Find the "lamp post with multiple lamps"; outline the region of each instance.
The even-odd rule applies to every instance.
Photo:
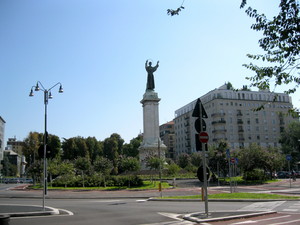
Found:
[[[45,196],[47,193],[47,161],[46,157],[47,153],[47,135],[48,137],[47,128],[47,110],[48,100],[53,98],[52,93],[51,95],[51,90],[55,87],[59,85],[59,93],[63,93],[63,88],[61,83],[59,82],[55,84],[55,85],[48,89],[44,88],[44,87],[40,81],[38,81],[35,86],[32,86],[29,96],[32,97],[34,96],[34,91],[43,91],[44,93],[44,103],[45,109],[44,128],[45,128],[44,133],[43,143],[44,147],[43,156],[43,163],[44,161],[43,172],[43,209],[45,212]]]

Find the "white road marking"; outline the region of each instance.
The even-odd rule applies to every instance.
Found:
[[[276,225],[289,224],[297,222],[300,222],[300,218],[299,220],[295,220],[283,222],[270,224],[268,225]]]
[[[275,208],[279,206],[284,203],[286,202],[284,201],[275,201],[273,202],[260,202],[254,203],[250,205],[244,207],[238,210],[239,211],[271,211]]]
[[[299,211],[299,209],[287,208],[289,209],[283,209],[283,211],[288,211],[295,212]]]
[[[284,218],[289,217],[290,217],[290,215],[286,215],[284,216],[274,217],[270,218],[255,220],[251,220],[235,223],[230,224],[233,225],[244,224],[251,223],[256,223],[264,221],[275,220]]]

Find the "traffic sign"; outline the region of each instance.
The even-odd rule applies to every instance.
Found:
[[[209,139],[208,134],[207,132],[200,132],[199,135],[199,139],[201,143],[207,143]]]
[[[226,149],[226,157],[229,158],[230,158],[230,150],[228,149]]]
[[[286,159],[287,161],[291,161],[292,157],[291,155],[286,155]]]
[[[204,178],[203,173],[204,175],[203,170],[203,166],[200,166],[197,171],[197,176],[199,180],[199,181],[203,182],[204,180]],[[209,172],[208,172],[206,172],[207,177],[206,178],[208,181],[210,174]],[[209,171],[209,169],[210,168],[206,167],[206,170]]]
[[[200,123],[200,118],[197,118],[195,121],[195,125],[194,123],[196,131],[199,133],[201,132]],[[206,123],[202,118],[202,131],[206,131]]]
[[[207,114],[204,108],[202,103],[201,102],[200,98],[198,98],[194,109],[192,115],[192,117],[204,118],[208,118]],[[200,106],[201,108],[201,116],[200,113]]]

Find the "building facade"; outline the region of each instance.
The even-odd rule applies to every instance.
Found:
[[[0,163],[3,159],[4,143],[5,125],[5,123],[6,123],[4,119],[0,116]],[[1,162],[0,164],[0,170],[1,168]]]
[[[175,142],[175,134],[174,125],[174,121],[171,121],[164,124],[160,125],[159,129],[160,131],[160,137],[164,144],[167,146],[166,157],[169,158],[173,159],[174,158]]]
[[[208,117],[205,121],[209,138],[208,144],[219,143],[217,142],[223,140],[227,141],[232,149],[247,147],[252,143],[256,143],[264,148],[270,146],[275,147],[280,147],[279,140],[280,134],[290,122],[298,119],[288,115],[288,110],[293,107],[291,99],[287,94],[281,93],[275,93],[268,91],[253,91],[245,90],[237,91],[230,89],[226,83],[219,88],[211,91],[201,97],[200,98]],[[194,126],[195,119],[191,116],[197,100],[194,101],[175,111],[175,131],[176,141],[175,154],[178,155],[185,153],[189,154],[196,151],[195,141],[196,133]],[[261,110],[255,110],[261,107]]]
[[[18,154],[19,155],[23,155],[23,150],[24,142],[22,141],[18,141],[15,136],[14,138],[8,138],[7,145],[7,150],[11,150]]]
[[[22,177],[25,173],[25,168],[27,163],[23,151],[24,145],[24,141],[18,141],[15,136],[14,138],[8,138],[6,150],[5,152],[7,152],[10,157],[9,156],[10,163],[11,163],[17,166],[17,176],[21,176]]]

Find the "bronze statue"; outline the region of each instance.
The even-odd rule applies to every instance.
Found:
[[[145,68],[148,74],[147,81],[146,91],[147,90],[154,90],[155,86],[154,80],[154,76],[153,74],[157,69],[159,66],[159,61],[157,61],[157,63],[155,67],[152,67],[152,62],[149,62],[149,66],[148,63],[148,59],[145,64]]]

